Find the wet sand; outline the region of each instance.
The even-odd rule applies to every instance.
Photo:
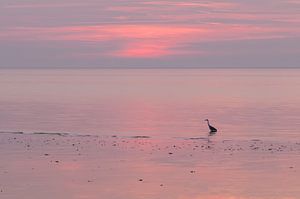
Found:
[[[171,199],[300,199],[300,141],[240,140],[223,140],[213,136],[209,142],[203,138],[167,138],[161,139],[157,137],[139,136],[120,137],[111,135],[107,136],[95,136],[58,133],[51,134],[43,133],[0,132],[0,199],[33,199],[37,198],[50,199],[64,199],[68,198],[77,199],[152,199],[156,198]]]

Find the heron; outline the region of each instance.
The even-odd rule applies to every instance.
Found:
[[[208,126],[210,130],[210,134],[213,134],[217,132],[217,129],[215,127],[211,126],[208,119],[205,119],[205,121],[207,121]]]

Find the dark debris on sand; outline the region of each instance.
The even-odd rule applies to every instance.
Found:
[[[41,133],[39,132],[30,134],[26,134],[22,132],[0,132],[0,143],[6,143],[16,145],[22,145],[30,151],[38,145],[41,147],[46,146],[63,147],[71,147],[77,155],[82,155],[85,150],[92,147],[96,147],[97,149],[113,147],[116,150],[134,150],[143,153],[152,154],[158,152],[164,152],[169,155],[182,151],[187,153],[185,154],[190,157],[200,152],[210,152],[223,153],[228,155],[232,155],[239,152],[263,152],[272,154],[275,153],[298,152],[300,151],[300,142],[275,142],[256,139],[245,141],[224,140],[217,142],[208,142],[202,139],[184,139],[180,140],[176,139],[170,139],[165,142],[157,142],[149,136],[142,136],[120,137],[113,135],[108,137],[94,136],[78,136],[65,133]],[[43,155],[46,156],[51,156],[48,152]],[[41,143],[37,143],[33,140],[40,140]],[[31,137],[35,135],[41,135],[37,137]]]

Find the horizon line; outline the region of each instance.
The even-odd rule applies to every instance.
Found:
[[[233,67],[226,66],[222,67],[218,66],[210,67],[179,67],[165,66],[163,67],[159,66],[155,67],[154,65],[153,67],[147,66],[143,67],[129,66],[131,67],[125,66],[115,66],[99,67],[93,66],[95,67],[90,66],[86,67],[79,66],[75,67],[68,66],[70,67],[65,66],[61,67],[17,67],[13,66],[15,67],[0,67],[0,70],[5,70],[10,69],[14,70],[19,69],[39,69],[43,70],[60,69],[71,69],[69,70],[76,69],[300,69],[300,67],[295,67],[291,66],[285,67],[268,67],[264,66],[260,67],[251,67],[247,66],[243,67],[237,67],[231,66]]]

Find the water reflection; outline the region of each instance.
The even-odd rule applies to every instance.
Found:
[[[181,136],[205,136],[207,131],[206,127],[202,122],[206,117],[215,120],[222,131],[221,136],[229,138],[254,138],[262,136],[266,138],[293,139],[298,136],[300,105],[300,96],[296,91],[300,85],[300,70],[254,70],[239,70],[235,69],[213,70],[204,69],[196,70],[135,70],[1,70],[0,89],[2,96],[0,100],[0,124],[2,130],[43,131],[53,131],[76,132],[94,134],[143,135],[172,137]]]
[[[129,198],[133,199],[146,198],[173,198],[201,198],[205,199],[224,198],[260,199],[269,198],[276,199],[299,198],[299,174],[297,167],[300,161],[298,154],[300,150],[300,145],[295,142],[282,142],[250,140],[246,141],[215,140],[208,144],[206,140],[196,139],[168,139],[107,137],[37,134],[0,134],[0,147],[1,167],[4,172],[1,176],[0,182],[4,190],[0,198],[19,198],[30,199],[34,196],[46,199],[54,198],[52,194],[46,194],[50,191],[56,190],[54,195],[56,199],[71,198],[77,199],[86,198],[92,199],[101,198],[113,199],[118,198]]]

